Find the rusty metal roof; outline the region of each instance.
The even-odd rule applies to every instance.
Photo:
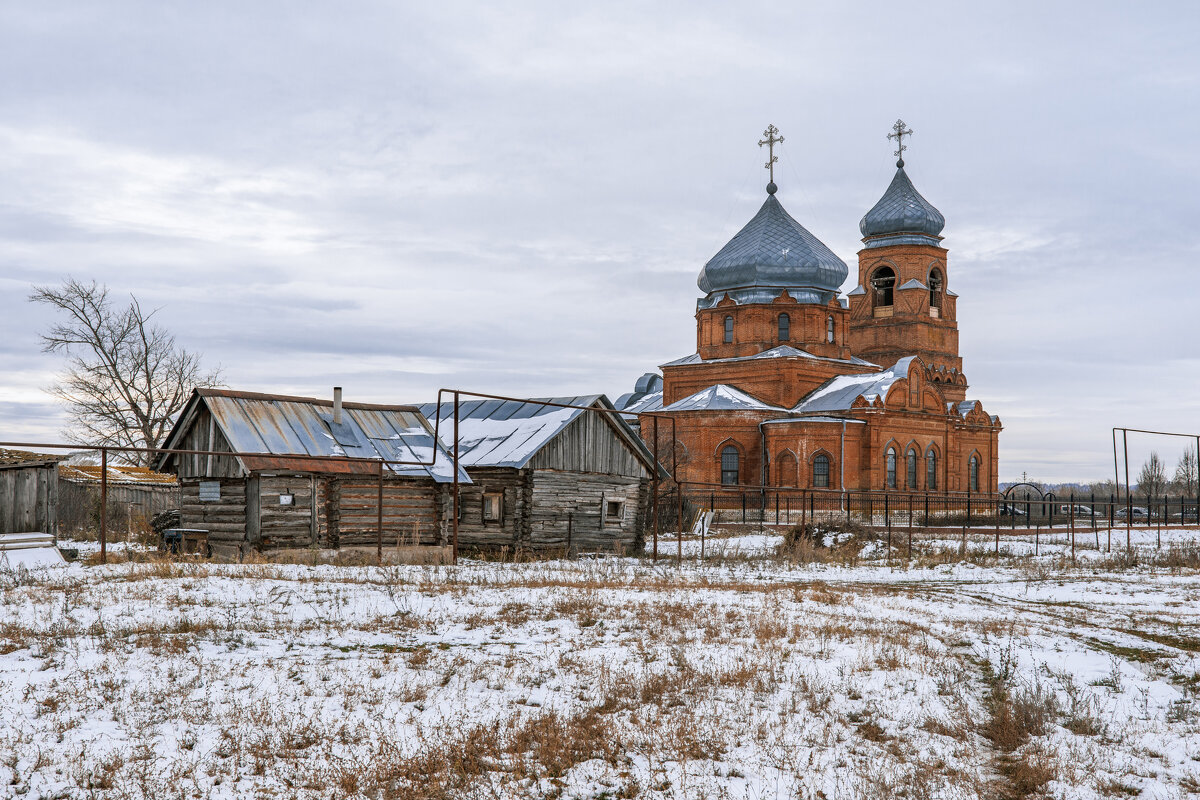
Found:
[[[427,465],[386,464],[386,470],[395,475],[410,477],[429,477],[438,482],[453,481],[452,462],[444,447],[436,443],[433,430],[419,410],[411,406],[393,406],[343,402],[343,423],[333,423],[333,400],[210,389],[197,389],[164,446],[174,449],[194,416],[194,408],[201,403],[207,406],[221,432],[236,453],[272,455],[237,455],[245,471],[274,469],[345,474],[375,474],[374,464],[346,459],[423,462]],[[459,469],[459,482],[471,483],[464,469]],[[300,458],[296,456],[329,456],[329,459]]]
[[[158,472],[142,467],[109,464],[107,470],[107,481],[111,484],[131,485],[176,486],[179,482],[174,474]],[[60,479],[76,483],[101,483],[101,469],[100,465],[60,464],[58,470]]]

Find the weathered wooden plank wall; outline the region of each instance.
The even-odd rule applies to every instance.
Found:
[[[585,411],[534,455],[528,464],[529,468],[602,473],[636,478],[650,475],[649,470],[640,462],[631,449],[632,445],[620,436],[614,429],[614,423],[606,419],[604,414]]]
[[[219,478],[228,477],[240,477],[242,473],[236,459],[232,457],[197,455],[170,455],[161,470],[177,474],[181,478],[206,476]],[[201,405],[196,408],[194,420],[187,429],[181,441],[176,445],[176,449],[191,450],[209,450],[221,452],[231,452],[232,448],[221,432],[208,409]]]
[[[317,530],[314,526],[314,507],[317,513],[318,523],[324,516],[324,509],[318,499],[314,497],[314,478],[306,474],[279,475],[262,473],[258,477],[258,498],[259,544],[262,549],[304,547],[318,543]],[[289,494],[293,497],[290,505],[281,504],[280,497]]]
[[[56,516],[58,483],[57,476],[57,464],[0,469],[0,533],[42,532],[57,534]]]

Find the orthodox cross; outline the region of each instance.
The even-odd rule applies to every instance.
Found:
[[[769,158],[764,167],[770,170],[770,182],[774,184],[773,175],[773,165],[778,161],[778,157],[774,156],[773,152],[773,148],[776,143],[783,143],[784,137],[775,135],[780,132],[773,124],[769,124],[767,129],[764,132],[765,139],[758,142],[759,146],[768,146],[769,152]]]
[[[893,153],[898,157],[897,167],[904,167],[902,152],[907,149],[903,142],[903,136],[912,136],[913,132],[911,129],[906,129],[904,121],[898,119],[892,127],[894,132],[887,135],[888,139],[897,139],[898,150]]]

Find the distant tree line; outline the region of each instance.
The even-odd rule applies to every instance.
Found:
[[[1192,447],[1185,450],[1171,472],[1157,451],[1152,451],[1142,466],[1133,485],[1133,493],[1140,502],[1148,499],[1152,502],[1168,498],[1175,499],[1195,499],[1199,490],[1200,468],[1196,449]],[[1072,494],[1078,498],[1094,496],[1098,500],[1112,496],[1124,497],[1127,485],[1109,480],[1092,482],[1052,484],[1029,480],[1035,486],[1060,498],[1065,498]]]

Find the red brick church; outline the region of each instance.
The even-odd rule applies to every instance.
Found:
[[[951,289],[948,252],[942,245],[943,215],[915,189],[900,158],[890,186],[862,219],[857,284],[844,298],[840,293],[849,267],[786,211],[775,194],[772,152],[767,165],[773,169],[765,201],[754,217],[700,270],[696,352],[661,366],[662,374],[645,376],[619,406],[632,413],[662,412],[676,418],[679,479],[713,485],[778,486],[847,490],[994,492],[997,488],[997,449],[1000,420],[966,395],[969,387],[958,350],[957,296]],[[761,143],[771,147],[781,139],[772,125]],[[643,436],[651,440],[652,419],[639,416]],[[668,441],[671,424],[659,419],[660,441]],[[898,121],[893,134],[903,152],[904,125]]]

